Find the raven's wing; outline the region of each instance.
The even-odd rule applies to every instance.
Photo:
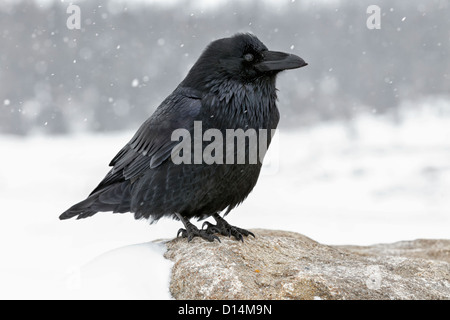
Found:
[[[79,219],[89,217],[100,211],[126,212],[130,211],[131,197],[131,188],[134,181],[148,170],[153,170],[169,159],[173,148],[180,142],[170,140],[174,130],[183,128],[192,132],[195,120],[200,112],[202,104],[200,95],[190,90],[179,87],[161,104],[150,118],[144,122],[133,137],[119,152],[112,160],[109,165],[113,167],[105,177],[86,199],[74,205],[60,215],[60,219],[68,219],[76,216]]]
[[[171,137],[174,130],[183,128],[192,131],[196,116],[200,113],[201,105],[201,98],[197,95],[193,93],[188,94],[175,92],[160,105],[152,116],[144,122],[133,137],[118,153],[112,160],[109,165],[113,167],[99,185],[94,189],[90,195],[92,195],[110,185],[128,180],[133,181],[134,178],[138,177],[147,170],[156,168],[165,161],[170,158],[172,150],[180,141],[172,141]]]

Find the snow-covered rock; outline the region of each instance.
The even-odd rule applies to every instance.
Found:
[[[244,243],[220,236],[221,244],[216,241],[212,243],[196,238],[189,243],[184,239],[175,239],[166,243],[168,249],[164,256],[174,261],[170,286],[171,293],[175,299],[450,299],[450,240],[427,240],[405,241],[397,243],[364,247],[323,245],[303,235],[291,232],[257,229],[253,231],[257,238],[247,237]]]
[[[172,299],[167,289],[169,276],[172,263],[162,257],[165,247],[162,243],[156,242],[148,242],[139,244],[131,245],[112,250],[97,257],[79,269],[77,274],[76,272],[66,279],[71,281],[72,298],[95,299]]]

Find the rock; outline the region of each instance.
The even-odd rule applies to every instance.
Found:
[[[340,248],[347,249],[353,252],[363,255],[397,256],[435,260],[442,260],[450,263],[450,240],[437,240],[420,239],[412,241],[402,241],[391,244],[379,244],[371,246],[340,246]]]
[[[216,241],[211,243],[195,237],[189,244],[185,239],[177,238],[166,243],[167,249],[165,257],[174,261],[170,286],[171,295],[177,299],[377,299],[450,299],[450,240],[426,240],[406,241],[392,244],[363,247],[349,246],[330,246],[321,244],[305,236],[291,232],[255,229],[251,231],[256,234],[256,239],[246,238],[244,243],[226,237],[220,236],[221,244]]]

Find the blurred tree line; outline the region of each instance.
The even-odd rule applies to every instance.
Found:
[[[278,82],[282,126],[298,126],[331,119],[349,119],[362,112],[381,114],[395,111],[403,100],[413,101],[428,96],[448,96],[450,92],[450,6],[447,1],[438,0],[382,1],[265,1],[257,0],[220,2],[216,7],[203,7],[196,1],[179,1],[171,4],[138,2],[93,0],[73,2],[81,8],[81,30],[69,30],[66,25],[68,3],[59,1],[36,2],[31,0],[13,1],[1,0],[0,6],[0,132],[23,135],[35,132],[58,133],[134,129],[148,117],[158,105],[181,81],[207,44],[212,40],[241,32],[253,32],[271,49],[298,54],[309,63],[308,67],[281,75]],[[370,4],[377,4],[381,9],[381,30],[369,30],[366,25],[369,14],[365,11]]]

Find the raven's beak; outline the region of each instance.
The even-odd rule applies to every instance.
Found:
[[[290,69],[300,68],[308,65],[303,59],[295,55],[281,52],[271,51],[266,51],[262,54],[264,54],[264,60],[261,62],[255,65],[256,69],[262,72],[276,71],[280,71]]]

